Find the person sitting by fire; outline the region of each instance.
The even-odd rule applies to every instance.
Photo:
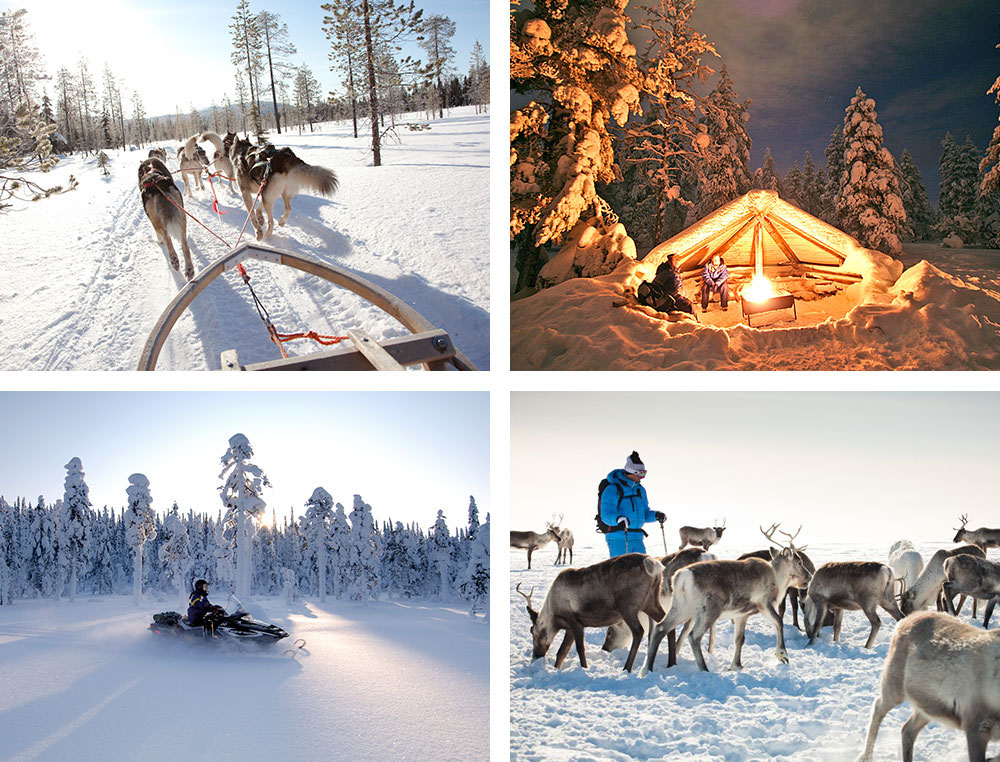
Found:
[[[658,267],[652,281],[643,281],[636,290],[636,297],[639,302],[660,312],[680,311],[693,314],[694,308],[691,302],[681,292],[681,278],[673,262],[673,254],[669,254],[666,258]]]
[[[728,270],[720,254],[714,254],[703,268],[701,288],[701,301],[702,311],[707,311],[711,293],[719,293],[722,310],[728,310],[729,289],[728,282]]]
[[[664,513],[650,509],[645,488],[640,484],[647,472],[644,464],[637,452],[633,450],[626,460],[624,468],[611,471],[606,478],[607,485],[600,494],[599,515],[611,558],[627,553],[645,553],[644,539],[646,534],[642,527],[646,522],[657,521],[662,525],[666,518]]]

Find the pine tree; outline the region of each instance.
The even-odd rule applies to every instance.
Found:
[[[354,508],[350,515],[350,543],[348,559],[344,576],[349,599],[365,602],[378,599],[380,586],[379,571],[379,557],[370,506],[364,503],[360,495],[354,495]]]
[[[490,525],[488,521],[480,529],[471,541],[471,548],[467,565],[465,569],[465,580],[462,586],[463,595],[470,603],[470,616],[475,617],[477,613],[483,613],[485,621],[489,622],[490,561]]]
[[[907,225],[911,240],[925,240],[930,237],[935,218],[920,172],[908,150],[904,149],[901,155],[900,170],[902,181],[900,185],[904,209],[906,213]]]
[[[134,605],[139,606],[142,592],[143,570],[143,549],[146,542],[156,537],[155,516],[151,507],[152,498],[149,492],[149,480],[142,474],[137,473],[129,476],[129,486],[126,490],[128,498],[128,508],[125,513],[124,520],[127,541],[134,553],[133,576]]]
[[[825,155],[827,163],[827,186],[823,198],[823,205],[824,213],[820,218],[835,226],[840,227],[838,207],[841,180],[845,173],[844,157],[845,149],[843,127],[839,124],[831,134],[831,139],[825,151]]]
[[[802,182],[803,188],[801,209],[817,217],[821,216],[823,205],[823,196],[825,189],[825,180],[822,167],[816,168],[811,154],[808,150],[805,155],[802,172]]]
[[[746,124],[749,118],[748,111],[751,101],[739,102],[726,67],[722,66],[719,81],[703,105],[704,115],[701,122],[707,126],[707,134],[711,141],[703,151],[703,176],[698,185],[697,217],[701,218],[746,193],[751,187],[749,164],[752,142],[746,131]]]
[[[231,18],[233,23],[229,25],[233,44],[231,60],[238,70],[238,82],[242,83],[244,74],[250,90],[250,115],[254,134],[259,140],[264,133],[260,118],[257,93],[255,89],[255,75],[260,66],[260,61],[262,46],[260,25],[257,16],[251,14],[248,0],[240,0],[235,13]]]
[[[956,234],[965,245],[978,243],[981,208],[979,204],[980,181],[979,174],[980,154],[969,136],[961,147],[957,145],[948,132],[942,144],[943,149],[940,166],[941,177],[938,231],[945,237]]]
[[[436,81],[436,85],[440,96],[439,105],[439,118],[443,118],[444,108],[450,106],[447,102],[445,90],[442,84],[442,77],[455,53],[450,43],[454,35],[456,27],[454,21],[440,14],[431,14],[424,19],[421,29],[422,39],[417,42],[426,53],[428,58],[427,69],[428,76]]]
[[[300,520],[304,534],[314,555],[317,573],[317,586],[320,602],[326,602],[327,580],[326,576],[327,568],[327,550],[329,539],[330,526],[333,519],[333,499],[327,491],[321,487],[317,487],[306,502],[307,510]]]
[[[91,506],[89,499],[89,488],[86,483],[81,461],[74,457],[66,465],[67,474],[64,484],[65,489],[60,519],[61,545],[69,552],[68,560],[70,572],[70,599],[74,602],[76,597],[78,572],[84,561],[84,549],[87,542],[90,519],[89,510]]]
[[[756,170],[754,174],[753,185],[755,189],[771,190],[776,191],[780,197],[784,197],[784,190],[780,179],[777,172],[774,160],[769,148],[766,148],[762,166]]]
[[[604,227],[607,204],[597,195],[596,184],[616,180],[611,134],[608,128],[608,116],[623,126],[632,113],[638,113],[642,82],[635,56],[635,47],[627,40],[626,0],[603,0],[573,5],[559,0],[537,0],[531,10],[519,10],[516,0],[511,4],[510,21],[511,88],[520,93],[530,93],[534,100],[511,114],[511,240],[518,276],[515,289],[534,287],[546,258],[543,246],[562,241],[580,222],[595,219],[595,224]],[[610,272],[621,258],[623,252],[608,250],[609,259],[598,268]],[[579,65],[581,50],[593,51],[587,67]]]
[[[980,195],[984,200],[992,201],[993,212],[994,216],[1000,206],[1000,123],[995,128],[990,142],[980,163],[979,169],[981,177],[980,186]],[[999,76],[987,92],[995,96],[996,103],[1000,106],[1000,78]],[[991,241],[986,242],[991,246],[1000,248],[1000,224],[997,224]]]
[[[184,597],[188,589],[187,571],[191,568],[192,557],[187,528],[180,518],[178,504],[174,502],[170,511],[164,521],[165,542],[161,545],[158,551],[158,557],[179,596]]]
[[[346,589],[349,571],[351,539],[351,528],[348,522],[344,507],[338,502],[330,529],[330,545],[334,593],[337,599],[343,599]]]
[[[803,208],[804,184],[804,175],[796,160],[786,174],[782,185],[784,192],[783,198],[796,206]]]
[[[279,79],[287,75],[292,68],[287,62],[287,58],[297,52],[295,46],[289,41],[287,25],[281,21],[280,15],[261,10],[256,17],[261,33],[261,39],[264,53],[267,57],[269,78],[271,86],[272,100],[277,133],[281,135],[281,127],[276,90],[275,68],[278,70]]]
[[[474,496],[470,496],[468,509],[469,521],[468,525],[469,537],[470,541],[475,538],[480,525],[478,508]]]
[[[470,57],[470,69],[469,73],[470,85],[469,90],[472,103],[476,106],[476,114],[482,113],[490,102],[490,68],[481,44],[477,39],[474,43]]]
[[[843,132],[845,145],[844,161],[845,169],[840,181],[838,203],[838,214],[842,229],[857,239],[863,246],[893,254],[901,252],[899,236],[905,229],[906,217],[895,172],[895,163],[888,149],[883,146],[882,129],[876,119],[875,102],[858,87],[855,95],[845,113]]]
[[[331,71],[340,70],[345,79],[346,95],[349,102],[353,127],[354,137],[358,138],[358,94],[363,76],[360,68],[364,55],[364,42],[363,27],[360,14],[360,0],[343,0],[335,4],[328,3],[321,6],[323,10],[333,15],[323,17],[323,26],[326,37],[332,47],[329,57],[332,62]]]
[[[226,508],[224,537],[229,547],[234,551],[235,563],[235,595],[242,598],[250,595],[252,541],[256,530],[255,522],[263,516],[266,505],[261,496],[262,487],[271,486],[266,475],[249,460],[253,457],[253,450],[247,438],[241,434],[237,434],[229,439],[229,447],[221,459],[224,468],[220,474],[223,484],[220,488],[222,502]]]
[[[439,509],[430,539],[430,545],[429,560],[438,578],[438,582],[434,586],[436,593],[434,597],[439,601],[449,599],[451,593],[449,584],[451,572],[451,559],[452,553],[451,540],[443,511]]]

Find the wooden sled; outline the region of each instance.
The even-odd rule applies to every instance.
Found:
[[[140,371],[154,370],[161,350],[173,326],[197,295],[220,275],[248,258],[285,265],[324,279],[358,294],[393,317],[411,332],[410,336],[385,340],[380,344],[362,331],[348,331],[350,344],[298,357],[241,365],[235,350],[222,352],[221,370],[403,370],[407,366],[420,364],[427,370],[478,370],[454,345],[446,332],[436,328],[413,308],[380,287],[346,270],[300,254],[296,254],[249,241],[218,259],[197,275],[180,290],[157,321],[147,339],[137,366]]]

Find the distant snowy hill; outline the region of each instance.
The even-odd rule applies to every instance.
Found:
[[[383,145],[383,167],[371,167],[370,136],[354,139],[350,124],[319,124],[315,133],[293,131],[269,137],[279,146],[289,146],[305,161],[335,170],[341,187],[331,198],[297,195],[289,222],[263,243],[319,258],[360,275],[406,301],[438,328],[448,331],[456,346],[480,369],[489,369],[489,265],[488,214],[489,116],[467,108],[453,109],[445,119],[428,122],[430,129],[411,132],[399,123],[396,136]],[[171,269],[140,204],[136,172],[147,151],[108,152],[111,176],[103,176],[94,157],[70,156],[47,174],[33,173],[30,178],[47,187],[65,183],[72,173],[79,181],[78,189],[34,203],[20,202],[3,214],[4,277],[0,281],[0,370],[133,370],[147,336],[157,318],[185,281]],[[235,348],[245,364],[279,357],[238,274],[229,273],[210,284],[173,328],[157,369],[219,369],[221,351]],[[300,271],[252,261],[246,269],[280,332],[310,330],[339,336],[356,327],[380,340],[408,333],[392,318],[356,295]],[[215,185],[223,217],[214,213],[210,188],[185,196],[185,207],[232,246],[247,215],[241,199],[224,184]],[[220,241],[189,219],[188,234],[196,272],[228,251]],[[315,350],[312,341],[285,344],[292,357]],[[399,120],[426,122],[412,115]]]

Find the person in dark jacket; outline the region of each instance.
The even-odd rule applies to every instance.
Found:
[[[641,283],[636,292],[638,301],[660,312],[667,312],[675,310],[693,314],[694,310],[692,303],[686,297],[681,294],[681,279],[673,261],[673,254],[669,254],[666,258],[658,267],[652,281]]]
[[[720,293],[721,308],[727,311],[729,297],[728,270],[720,254],[714,254],[711,259],[703,268],[701,288],[701,299],[702,311],[706,311],[712,293]]]
[[[611,557],[634,552],[645,553],[643,524],[655,520],[662,524],[667,516],[661,512],[654,512],[649,507],[645,490],[640,483],[646,474],[646,469],[637,452],[633,451],[626,461],[624,469],[615,469],[607,475],[608,485],[601,494],[600,507],[601,520],[614,528],[605,535]]]
[[[203,579],[199,579],[195,583],[194,589],[191,594],[189,600],[189,607],[187,613],[187,620],[193,626],[203,626],[206,615],[218,611],[219,607],[210,603],[208,599],[207,581]]]

